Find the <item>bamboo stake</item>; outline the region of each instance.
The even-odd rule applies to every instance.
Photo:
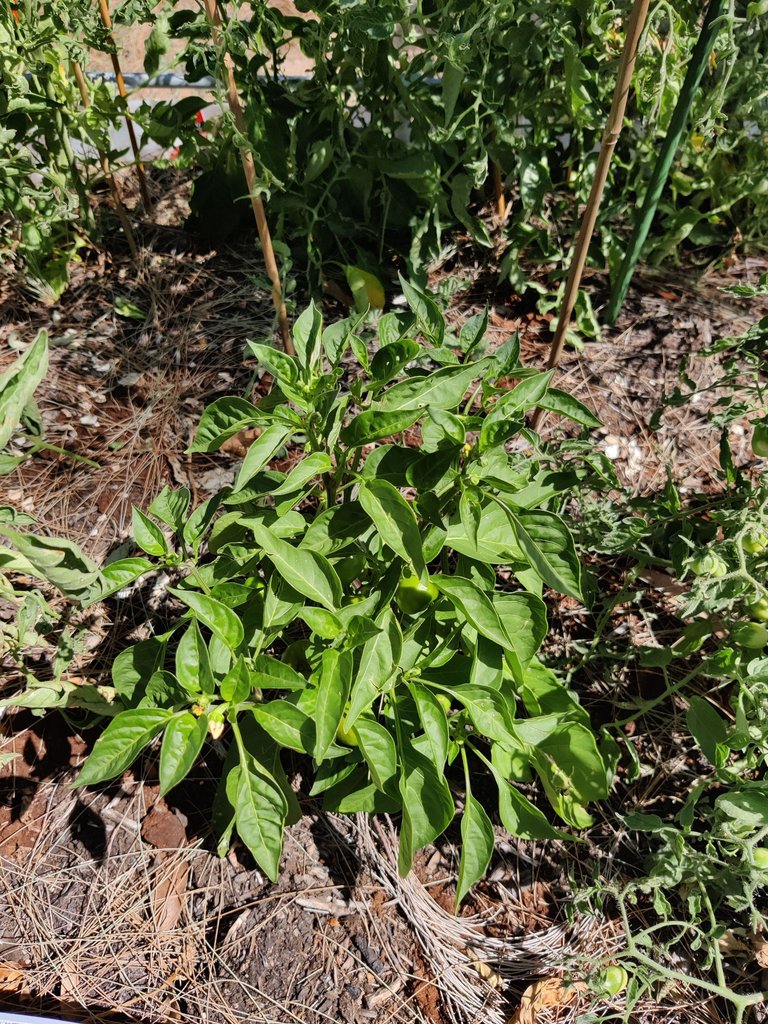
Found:
[[[283,300],[280,276],[274,252],[264,204],[257,190],[257,175],[253,155],[245,145],[240,145],[240,155],[264,257],[267,273],[272,284],[272,297],[278,320],[283,347],[288,354],[294,355],[295,351],[290,332],[285,304]],[[226,72],[226,88],[228,104],[234,119],[236,130],[244,138],[247,133],[244,112],[236,86],[233,59],[225,47],[221,55]],[[216,0],[204,0],[207,17],[211,26],[212,40],[217,49],[222,47],[222,24]]]
[[[108,183],[113,196],[116,212],[126,237],[131,254],[134,259],[138,259],[138,251],[134,234],[123,203],[117,183],[111,169],[107,155],[100,147],[97,151],[102,171]],[[79,89],[83,105],[87,109],[91,104],[86,80],[79,62],[72,61],[73,72]]]
[[[627,33],[618,71],[618,75],[611,108],[603,136],[595,174],[573,255],[556,329],[549,353],[548,368],[554,368],[561,358],[588,253],[589,244],[593,233],[613,154],[622,126],[637,54],[637,50],[649,9],[650,0],[635,0],[627,27]],[[533,415],[532,426],[536,430],[544,411],[537,407]]]
[[[497,217],[502,221],[506,218],[507,207],[500,167],[496,160],[492,160],[492,178]]]
[[[690,58],[684,81],[665,138],[658,155],[632,235],[628,243],[605,316],[609,323],[614,323],[620,311],[636,265],[647,237],[659,202],[668,178],[672,163],[687,123],[692,105],[720,28],[720,19],[725,6],[725,0],[710,0],[702,25],[699,37]]]
[[[126,124],[131,148],[134,158],[136,172],[143,204],[147,215],[151,217],[153,206],[146,179],[145,171],[142,161],[133,123],[130,116],[126,113]],[[119,95],[127,102],[127,92],[117,52],[116,42],[112,33],[112,22],[107,0],[99,0],[99,6],[102,23],[108,34],[108,40],[112,48],[110,54]]]

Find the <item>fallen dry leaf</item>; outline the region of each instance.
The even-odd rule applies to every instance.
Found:
[[[565,1007],[573,1003],[582,992],[586,991],[587,987],[584,982],[570,982],[560,978],[553,977],[539,980],[528,987],[523,994],[520,1005],[506,1024],[536,1024],[538,1017],[542,1010],[558,1007]]]
[[[764,933],[750,933],[750,940],[757,964],[764,969],[768,969],[768,940]]]
[[[185,906],[189,871],[189,862],[185,860],[174,863],[169,859],[166,863],[164,872],[157,882],[152,895],[154,920],[158,933],[171,932],[177,925]]]
[[[10,962],[0,961],[0,989],[3,993],[18,992],[22,990],[24,986],[24,969],[22,964],[14,962]]]

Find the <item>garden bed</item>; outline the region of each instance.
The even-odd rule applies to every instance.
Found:
[[[21,711],[5,716],[1,752],[20,755],[0,770],[0,913],[2,917],[0,995],[10,1007],[60,1006],[65,1017],[121,1013],[131,1020],[358,1022],[500,1023],[514,1011],[527,985],[610,954],[621,929],[610,904],[601,920],[572,906],[574,878],[587,886],[595,861],[618,883],[633,874],[641,851],[614,835],[610,818],[597,822],[584,849],[560,843],[522,843],[499,832],[490,871],[455,918],[452,909],[457,860],[454,834],[421,853],[412,879],[398,880],[392,858],[392,824],[326,815],[302,797],[303,820],[289,829],[279,883],[267,883],[241,845],[220,861],[207,822],[218,768],[214,751],[168,799],[159,798],[154,755],[107,789],[74,793],[67,787],[91,742],[54,713],[37,722]],[[94,468],[54,454],[39,457],[2,481],[2,501],[34,513],[45,529],[66,533],[97,559],[126,543],[132,502],[145,507],[162,485],[188,486],[199,501],[226,483],[247,450],[248,437],[217,456],[185,454],[203,408],[217,396],[270,386],[242,357],[244,339],[268,336],[273,318],[259,263],[247,250],[205,251],[171,225],[160,228],[137,273],[119,254],[99,265],[82,264],[56,310],[7,294],[2,341],[26,343],[39,327],[51,331],[51,369],[38,395],[49,442],[97,462]],[[565,358],[559,379],[604,422],[593,438],[634,495],[658,492],[669,469],[683,491],[709,492],[717,487],[719,433],[708,417],[714,396],[669,412],[655,434],[648,426],[662,395],[676,387],[682,358],[699,387],[712,383],[719,365],[698,355],[715,338],[742,332],[757,316],[755,307],[719,290],[726,284],[757,279],[767,264],[752,258],[698,279],[691,273],[641,275],[616,328]],[[506,289],[490,289],[488,270],[470,260],[452,271],[467,282],[452,298],[447,319],[463,319],[490,301],[490,332],[500,342],[519,329],[526,364],[542,364],[550,335],[548,319]],[[650,770],[638,781],[620,780],[614,802],[654,807],[660,780],[665,779],[664,803],[675,803],[701,769],[696,749],[681,747],[674,708],[633,740]],[[93,646],[113,650],[157,608],[151,588],[93,618]],[[659,692],[651,669],[641,678],[628,673],[607,692],[605,680],[585,672],[577,681],[583,704],[598,721],[605,703]],[[595,621],[570,599],[550,597],[551,649],[568,648],[594,635]],[[637,1020],[715,1021],[716,1005],[686,1003],[683,990],[640,1004]],[[617,603],[605,631],[641,643],[648,619]],[[577,1013],[588,1001],[557,995],[524,1024]],[[663,631],[671,582],[660,573],[645,598]],[[750,466],[746,432],[736,422],[731,437],[735,460]],[[621,567],[596,562],[590,567],[611,585],[621,586]],[[605,283],[597,276],[590,281],[597,306]],[[301,788],[303,767],[298,759],[291,778]],[[755,970],[749,949],[739,970]],[[600,1013],[621,1004],[601,1001]],[[433,268],[436,288],[445,271]]]

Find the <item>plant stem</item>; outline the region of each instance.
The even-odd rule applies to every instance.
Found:
[[[143,204],[148,217],[152,215],[153,205],[149,192],[144,167],[142,161],[133,123],[127,104],[127,92],[119,60],[116,43],[112,31],[112,22],[107,0],[99,0],[99,7],[102,23],[107,32],[108,41],[111,47],[110,56],[114,71],[119,95],[126,103],[126,126],[135,163],[135,168]]]
[[[255,163],[252,152],[245,144],[247,129],[243,107],[237,89],[234,73],[234,63],[230,54],[222,45],[221,19],[216,0],[204,0],[206,13],[211,29],[212,40],[215,46],[222,51],[221,55],[226,74],[227,101],[234,120],[237,132],[243,141],[239,145],[241,160],[264,257],[267,272],[272,285],[272,296],[284,349],[290,355],[296,355],[289,329],[287,312],[282,293],[282,285],[273,247],[264,204],[259,194]]]
[[[133,231],[124,206],[116,180],[112,172],[107,155],[102,149],[98,147],[97,151],[101,168],[112,193],[116,212],[124,232],[133,259],[138,259],[138,250]],[[72,67],[84,108],[90,107],[91,103],[86,80],[79,62],[72,60]]]
[[[637,262],[648,234],[691,110],[696,92],[703,76],[712,49],[720,28],[720,19],[727,0],[710,0],[703,22],[700,34],[690,59],[684,81],[662,146],[659,152],[631,238],[625,252],[605,316],[609,323],[613,323],[619,314]]]
[[[547,367],[552,368],[558,364],[564,347],[566,335],[574,309],[593,231],[595,226],[613,154],[622,126],[639,43],[648,12],[650,0],[635,0],[629,20],[611,109],[603,136],[594,178],[583,218],[567,280],[554,338],[551,345]],[[538,407],[533,414],[532,427],[537,430],[544,411]]]

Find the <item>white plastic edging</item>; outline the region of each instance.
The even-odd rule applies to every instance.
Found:
[[[55,1018],[40,1016],[22,1014],[8,1013],[0,1011],[0,1024],[72,1024],[72,1022],[65,1021],[63,1018]]]

